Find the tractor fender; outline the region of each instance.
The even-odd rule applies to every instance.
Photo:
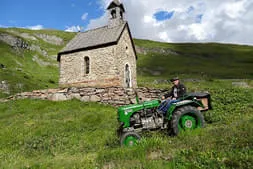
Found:
[[[172,119],[173,112],[177,109],[183,106],[190,106],[188,105],[195,107],[203,107],[203,104],[200,102],[196,100],[184,100],[174,103],[172,103],[167,113],[167,119],[170,120]]]

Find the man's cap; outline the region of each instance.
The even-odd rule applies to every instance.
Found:
[[[175,77],[171,79],[170,78],[170,82],[175,82],[173,81],[179,80],[179,77]]]

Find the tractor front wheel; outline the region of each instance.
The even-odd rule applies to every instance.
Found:
[[[122,146],[133,146],[137,144],[137,143],[140,139],[141,138],[139,134],[135,132],[125,132],[127,133],[123,133],[120,139],[120,142]]]
[[[172,117],[171,125],[172,127],[171,133],[172,135],[176,135],[181,131],[194,130],[192,129],[200,128],[204,126],[204,118],[202,114],[199,110],[194,107],[190,106],[185,106],[176,110]]]

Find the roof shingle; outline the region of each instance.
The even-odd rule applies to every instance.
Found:
[[[126,22],[122,23],[124,24],[110,28],[107,26],[102,27],[95,29],[90,30],[85,32],[78,33],[59,53],[59,54],[73,51],[81,49],[89,48],[106,44],[117,42],[126,24]]]

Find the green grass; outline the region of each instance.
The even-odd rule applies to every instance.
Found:
[[[109,144],[114,135],[116,123],[113,119],[115,118],[116,112],[114,108],[106,106],[88,103],[82,103],[78,101],[60,102],[41,101],[21,100],[14,102],[9,102],[6,104],[1,104],[1,128],[3,128],[0,135],[1,139],[1,150],[0,155],[1,166],[5,168],[34,167],[38,166],[46,168],[50,166],[71,168],[74,163],[85,163],[89,161],[90,156],[97,151],[101,150],[108,144]],[[15,161],[19,163],[16,167],[15,165]]]
[[[168,137],[164,132],[146,132],[140,144],[132,148],[120,147],[116,131],[118,126],[116,108],[109,106],[93,103],[83,103],[76,100],[61,102],[56,102],[37,100],[19,100],[0,103],[0,165],[2,169],[17,168],[23,169],[38,168],[127,168],[143,168],[148,169],[161,168],[250,168],[253,164],[253,114],[253,86],[252,57],[253,47],[247,46],[220,44],[172,44],[141,40],[134,40],[135,44],[147,48],[168,48],[176,52],[180,55],[149,53],[145,55],[139,54],[137,63],[138,69],[138,86],[145,87],[168,89],[172,85],[163,81],[177,75],[181,77],[189,92],[200,91],[210,91],[212,99],[213,110],[205,113],[206,127],[192,132],[181,133],[178,137]],[[0,81],[7,80],[10,85],[10,94],[36,89],[53,88],[58,87],[58,68],[54,66],[41,66],[32,60],[34,55],[45,61],[57,62],[47,58],[35,52],[23,50],[17,51],[0,41],[0,63],[6,67],[0,70]],[[53,35],[63,38],[65,45],[75,34],[52,30],[44,30],[36,31],[12,28],[11,30],[30,34],[39,33]],[[24,39],[27,43],[38,45],[50,55],[55,55],[64,45],[58,46],[47,43],[38,37],[38,41]],[[244,82],[249,87],[237,87],[231,84],[235,81]],[[160,71],[162,75],[154,76],[150,71]],[[216,80],[230,78],[243,80]],[[0,93],[0,97],[5,97],[9,95]],[[0,28],[1,33],[9,30]],[[162,81],[155,84],[158,79]]]
[[[173,51],[178,53],[178,55],[173,54],[169,54],[155,53],[150,52],[145,55],[140,53],[138,56],[137,68],[138,66],[138,75],[147,77],[154,76],[150,71],[157,71],[161,73],[158,77],[165,77],[179,75],[192,78],[192,77],[211,78],[227,78],[225,79],[234,78],[240,78],[238,79],[247,78],[253,79],[253,69],[251,68],[253,63],[253,47],[251,46],[224,44],[208,43],[204,44],[192,43],[177,44],[163,43],[144,40],[137,40],[137,39],[133,42],[138,46],[144,47],[148,49],[157,48],[165,49],[169,49]]]
[[[39,30],[37,31],[24,29],[12,28],[6,29],[0,28],[0,32],[7,33],[20,38],[26,42],[30,45],[40,46],[41,50],[46,51],[49,57],[44,56],[41,54],[35,51],[20,49],[18,51],[12,48],[8,45],[0,41],[0,63],[6,67],[0,70],[0,81],[7,81],[9,86],[9,94],[3,93],[5,92],[0,92],[0,97],[6,97],[6,96],[20,92],[29,91],[36,89],[54,88],[58,87],[59,70],[57,65],[56,56],[59,50],[61,49],[74,37],[75,33],[67,33],[62,31],[50,30]],[[54,35],[63,39],[64,44],[59,46],[48,43],[37,37],[36,41],[28,39],[25,39],[9,31],[14,31],[20,33],[26,33],[31,36],[35,36],[37,34],[41,34]],[[48,63],[52,64],[48,66],[39,64],[32,59],[35,55],[41,60]],[[50,57],[54,55],[54,58]]]
[[[20,92],[29,91],[34,89],[53,88],[58,86],[58,68],[53,66],[42,66],[38,64],[32,60],[33,56],[37,53],[28,51],[23,51],[22,54],[17,54],[7,45],[1,42],[0,43],[0,63],[4,65],[6,69],[0,69],[0,75],[1,73],[0,81],[7,81],[9,85],[10,94],[12,94]],[[2,96],[6,96],[3,93]]]
[[[138,54],[137,66],[138,80],[139,86],[151,86],[150,79],[168,79],[174,76],[179,76],[182,78],[192,78],[209,80],[217,78],[228,79],[226,78],[239,79],[252,79],[253,77],[252,61],[253,47],[251,46],[220,44],[212,43],[202,44],[192,43],[178,44],[164,43],[145,40],[134,39],[135,45],[149,49],[156,48],[170,49],[178,53],[179,55],[155,53],[150,52],[146,55]],[[54,30],[32,30],[16,28],[0,28],[0,32],[7,33],[20,38],[27,42],[30,45],[34,45],[39,46],[42,50],[46,51],[49,56],[48,58],[35,51],[21,50],[18,52],[3,42],[0,42],[0,63],[4,65],[7,69],[0,69],[0,81],[6,80],[9,84],[10,93],[8,94],[1,91],[0,93],[0,97],[5,97],[19,92],[30,91],[35,89],[54,88],[58,87],[59,70],[57,66],[44,66],[39,64],[32,60],[34,56],[37,56],[40,60],[57,65],[56,56],[53,60],[51,56],[54,56],[77,34]],[[53,35],[62,38],[65,44],[59,46],[48,43],[37,37],[36,34],[42,34]],[[37,38],[36,40],[25,39],[12,32],[26,33]],[[154,71],[160,73],[160,75],[153,75]]]
[[[168,137],[164,132],[153,132],[145,133],[143,138],[139,145],[132,148],[120,147],[118,138],[116,134],[117,125],[117,119],[116,108],[94,103],[83,103],[76,100],[61,102],[56,102],[36,100],[20,100],[3,103],[0,103],[0,164],[1,168],[116,168],[151,168],[250,168],[253,164],[253,117],[252,113],[253,109],[253,92],[252,88],[242,88],[231,86],[231,82],[215,80],[207,83],[191,82],[186,83],[190,90],[204,90],[208,89],[211,92],[214,110],[204,113],[207,124],[205,128],[199,129],[192,132],[181,133],[178,137]],[[196,88],[196,83],[199,83]]]

